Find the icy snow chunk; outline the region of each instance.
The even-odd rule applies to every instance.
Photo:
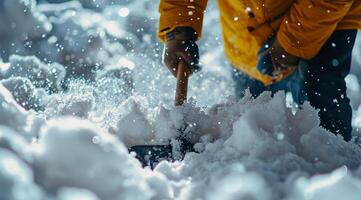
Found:
[[[357,200],[360,198],[361,190],[361,181],[353,177],[348,171],[346,167],[341,167],[330,174],[322,175],[317,175],[309,179],[302,177],[297,179],[295,186],[293,191],[288,199],[299,200],[318,200],[322,199],[333,200],[345,199],[352,200]]]
[[[23,108],[18,105],[9,91],[1,84],[0,85],[0,114],[1,112],[0,119],[0,125],[3,125],[8,126],[12,128],[17,131],[23,132],[27,124],[27,114]]]
[[[23,161],[25,161],[29,163],[32,161],[32,157],[30,153],[28,145],[25,139],[19,134],[12,129],[8,127],[0,125],[0,149],[5,149],[15,154],[20,157]]]
[[[244,199],[267,200],[272,199],[272,193],[266,181],[260,174],[248,171],[245,168],[242,164],[236,163],[224,163],[224,164],[216,162],[217,163],[211,163],[207,166],[202,166],[202,169],[212,173],[203,177],[199,176],[206,175],[196,169],[196,174],[187,180],[193,181],[185,185],[189,186],[183,189],[180,194],[180,199],[208,199],[213,200],[221,198],[229,200]]]
[[[38,135],[37,128],[43,121],[32,113],[26,112],[23,107],[20,106],[14,99],[11,93],[0,83],[0,124],[11,129],[12,129],[20,134],[28,140],[32,139],[34,136]]]
[[[141,106],[141,99],[137,99],[132,97],[127,100],[120,105],[121,111],[118,122],[117,123],[117,127],[115,132],[117,135],[128,147],[139,144],[147,144],[150,140],[154,138],[154,131],[151,125],[146,116],[143,112]]]
[[[360,76],[359,78],[354,74],[350,74],[345,78],[347,89],[347,97],[350,99],[351,103],[352,106],[354,110],[358,110],[357,109],[361,103],[361,92],[359,80]],[[343,98],[347,98],[345,97],[340,97]]]
[[[300,139],[302,147],[299,152],[305,159],[312,163],[314,163],[319,172],[328,172],[331,170],[344,165],[352,169],[358,167],[361,160],[361,151],[360,147],[355,144],[346,142],[343,140],[342,136],[336,136],[322,128],[316,127],[309,132],[303,135]]]
[[[159,112],[155,120],[155,134],[157,138],[169,139],[178,137],[179,133],[178,129],[183,125],[183,117],[184,117],[182,113],[175,109],[171,110],[169,110],[163,107],[159,107]]]
[[[46,106],[45,111],[45,112],[48,117],[67,116],[76,116],[82,118],[88,118],[89,115],[91,111],[94,106],[94,98],[92,93],[85,92],[87,93],[70,93],[54,95],[49,99],[49,101]]]
[[[81,118],[88,118],[95,105],[94,89],[94,85],[88,83],[81,80],[74,80],[70,82],[69,81],[67,91],[62,93],[52,95],[48,102],[46,107],[45,112],[48,117],[67,116],[67,115],[80,117]]]
[[[63,188],[65,189],[61,189],[58,195],[57,194],[59,200],[99,200],[97,196],[93,193],[88,190],[72,188]]]
[[[61,90],[61,86],[65,76],[65,71],[64,67],[56,63],[52,64],[48,64],[42,63],[39,59],[34,56],[30,56],[24,57],[16,55],[12,55],[10,58],[10,68],[6,71],[4,76],[8,78],[11,77],[25,77],[29,79],[35,86],[39,88],[43,88],[51,92],[55,92]]]
[[[152,198],[153,200],[164,199],[174,199],[174,191],[165,175],[156,172],[152,172],[152,173],[147,175],[146,178],[147,183],[148,183],[150,188],[154,191],[155,191],[154,195]]]
[[[210,187],[210,192],[206,195],[206,199],[212,200],[216,200],[220,198],[230,200],[242,199],[265,200],[271,199],[271,193],[264,180],[261,176],[255,173],[246,173],[244,174],[233,173],[223,176],[216,176],[212,177]]]
[[[253,148],[256,143],[262,135],[267,134],[276,135],[276,138],[279,132],[284,132],[285,127],[280,127],[276,125],[281,124],[286,124],[286,112],[290,112],[291,110],[285,107],[285,95],[281,93],[277,93],[271,100],[270,93],[264,93],[253,102],[260,105],[250,107],[233,125],[233,133],[230,138],[225,141],[225,144],[234,147],[242,152],[246,152]],[[277,109],[277,114],[274,113]]]
[[[156,138],[169,139],[178,137],[181,134],[186,137],[187,140],[193,143],[196,143],[200,141],[202,137],[209,137],[210,139],[218,137],[219,133],[219,120],[212,116],[212,117],[203,110],[190,103],[188,103],[181,106],[174,107],[170,109],[167,109],[163,107],[159,107],[156,115],[154,124],[155,130],[155,134]]]
[[[22,161],[18,158],[12,153],[6,150],[0,148],[0,199],[9,200],[21,200],[25,199],[30,200],[38,200],[43,198],[43,195],[41,191],[38,187],[33,181],[33,175],[31,169]]]
[[[111,135],[96,127],[91,122],[70,117],[57,120],[50,120],[42,130],[39,140],[39,144],[42,150],[35,155],[36,161],[36,179],[42,186],[53,190],[57,190],[62,187],[71,187],[88,189],[93,192],[101,199],[113,200],[122,199],[150,199],[152,194],[143,175],[143,171],[140,167],[140,163],[133,158],[129,156],[128,152],[124,145],[117,140]],[[94,143],[94,137],[99,137],[99,142]]]
[[[47,94],[45,90],[35,88],[35,87],[28,78],[18,77],[11,77],[11,78],[3,80],[1,82],[12,94],[17,103],[23,107],[27,110],[32,109],[37,110],[37,111],[42,109],[45,104],[47,96]]]

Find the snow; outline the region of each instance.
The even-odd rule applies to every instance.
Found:
[[[0,166],[2,170],[0,172],[0,198],[8,200],[19,200],[23,199],[36,200],[42,198],[42,191],[38,186],[34,184],[33,179],[33,174],[30,168],[14,154],[5,149],[0,149]]]
[[[24,131],[24,127],[26,126],[27,116],[25,110],[19,105],[16,102],[13,98],[11,93],[2,85],[0,85],[0,102],[1,100],[0,109],[1,114],[0,121],[0,125],[6,126],[11,128],[17,131]]]
[[[219,30],[213,26],[219,22],[214,2],[210,2],[204,27],[213,31],[205,31],[200,47],[202,55],[203,71],[191,77],[189,91],[190,101],[182,107],[173,107],[175,80],[161,64],[162,45],[155,39],[157,4],[152,1],[102,0],[63,1],[59,0],[40,1],[20,0],[6,0],[0,2],[0,22],[7,25],[0,28],[0,199],[9,200],[107,200],[130,199],[148,200],[169,199],[250,199],[269,200],[358,199],[361,194],[361,144],[359,132],[361,116],[359,57],[361,44],[359,38],[354,51],[353,74],[347,77],[348,92],[354,111],[354,140],[348,143],[318,126],[319,120],[316,110],[307,103],[299,111],[289,107],[286,101],[286,94],[281,92],[272,97],[268,92],[255,99],[248,94],[238,102],[233,96],[229,65],[224,59]],[[198,153],[187,153],[183,161],[169,162],[163,161],[153,170],[142,168],[133,153],[129,154],[127,148],[136,144],[163,144],[179,136],[180,130],[193,142]]]
[[[44,88],[51,91],[51,92],[55,92],[61,90],[61,83],[64,79],[65,75],[65,70],[63,66],[57,63],[49,64],[42,63],[39,59],[33,56],[29,57],[21,57],[17,55],[12,55],[9,59],[10,66],[7,70],[3,72],[3,76],[5,79],[11,77],[24,77],[29,79],[33,85],[39,88]]]
[[[35,155],[35,162],[36,180],[41,185],[49,190],[53,190],[63,187],[73,187],[84,188],[94,192],[98,196],[102,199],[148,199],[152,194],[145,194],[149,189],[145,177],[141,176],[142,171],[139,166],[139,164],[134,158],[130,157],[124,145],[117,140],[111,135],[100,130],[91,123],[87,121],[83,121],[76,118],[64,118],[52,121],[51,119],[41,130],[38,144],[40,149]],[[122,162],[113,162],[117,160]]]
[[[348,172],[346,167],[343,167],[336,170],[329,175],[319,175],[315,176],[310,179],[300,178],[296,181],[296,188],[293,193],[293,199],[308,199],[312,200],[321,199],[341,199],[345,198],[345,194],[347,194],[346,199],[353,200],[359,199],[359,193],[361,188],[361,184],[360,180],[353,178]],[[339,189],[346,193],[338,193]]]

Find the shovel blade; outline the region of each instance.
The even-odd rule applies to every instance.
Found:
[[[183,137],[180,137],[175,140],[169,144],[163,145],[136,145],[129,148],[129,152],[136,152],[136,157],[141,163],[143,167],[148,166],[152,169],[160,162],[164,160],[168,161],[183,160],[186,153],[191,152],[196,152],[194,148],[194,144]]]
[[[139,145],[133,146],[129,148],[129,152],[134,152],[136,153],[136,157],[141,163],[143,167],[148,166],[150,166],[152,170],[159,162],[160,162],[164,160],[171,161],[173,161],[173,152],[172,154],[173,149],[171,144],[167,144],[169,145]]]

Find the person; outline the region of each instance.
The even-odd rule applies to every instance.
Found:
[[[237,96],[242,97],[247,87],[255,98],[264,91],[276,92],[282,90],[291,92],[295,101],[300,104],[307,99],[313,107],[319,109],[320,122],[323,127],[336,134],[341,134],[347,142],[351,139],[352,125],[351,127],[352,109],[346,93],[346,84],[344,79],[350,70],[352,51],[357,33],[357,29],[361,28],[361,0],[266,0],[262,1],[252,0],[219,0],[220,20],[222,27],[225,54],[234,68],[233,75]],[[188,64],[190,74],[199,70],[199,55],[197,41],[201,38],[203,17],[208,0],[160,0],[159,10],[160,14],[158,30],[158,37],[165,44],[163,59],[165,64],[175,77],[176,76],[178,63],[182,60]]]

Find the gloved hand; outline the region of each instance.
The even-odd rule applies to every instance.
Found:
[[[259,51],[258,54],[258,60],[257,69],[263,74],[265,74],[276,80],[276,79],[280,79],[280,78],[284,73],[285,72],[290,71],[294,71],[298,66],[300,59],[297,57],[290,54],[284,50],[275,37],[271,37]]]
[[[166,34],[166,39],[163,56],[163,62],[175,77],[177,76],[178,63],[182,60],[186,63],[189,68],[188,75],[189,75],[200,70],[199,61],[199,52],[197,44],[196,45],[197,33],[190,27],[177,27],[172,31]]]

